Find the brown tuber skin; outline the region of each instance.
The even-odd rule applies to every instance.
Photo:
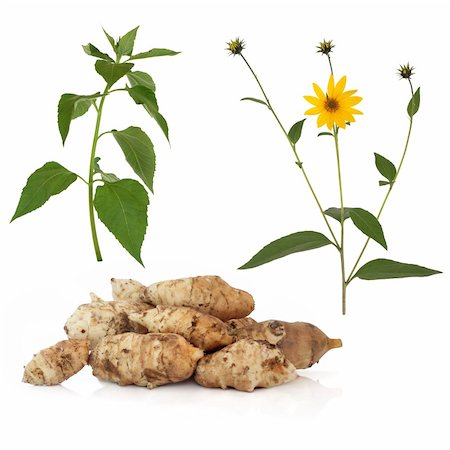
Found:
[[[228,332],[231,336],[236,334],[238,330],[248,327],[257,323],[255,320],[249,317],[244,317],[246,318],[236,319],[231,319],[226,322],[227,328],[228,328]]]
[[[56,385],[66,380],[79,371],[87,364],[89,353],[89,343],[86,341],[72,339],[59,342],[53,346],[45,349],[36,354],[30,362],[25,366],[23,378],[23,382],[38,385]]]
[[[195,381],[205,387],[219,387],[223,389],[230,387],[243,391],[251,392],[257,387],[270,387],[278,385],[294,380],[298,376],[294,367],[286,358],[278,348],[264,341],[257,341],[250,339],[242,339],[230,345],[215,353],[206,356],[199,361],[195,375]]]
[[[112,278],[111,280],[113,301],[117,301],[138,302],[145,288],[145,286],[137,281],[130,279],[120,279]]]
[[[317,327],[311,324],[302,322],[288,323],[290,322],[281,322],[284,326],[286,333],[286,337],[278,343],[278,346],[285,355],[287,359],[293,363],[297,369],[303,369],[308,368],[319,361],[324,354],[331,349],[342,347],[342,341],[339,339],[330,339]]]
[[[103,380],[111,381],[123,385],[133,384],[152,388],[169,383],[173,383],[185,380],[192,376],[198,360],[203,356],[203,351],[191,345],[181,336],[168,333],[151,333],[147,334],[126,333],[118,335],[104,337],[92,351],[89,362],[93,370],[93,375]]]
[[[233,288],[218,276],[200,276],[175,280],[164,281],[150,285],[143,292],[140,299],[155,306],[159,305],[172,306],[186,306],[194,308],[204,313],[212,315],[224,321],[232,319],[245,317],[253,311],[254,307],[254,301],[251,295],[244,291]]]
[[[266,341],[273,345],[278,344],[286,335],[284,324],[279,321],[271,320],[263,322],[256,323],[244,328],[236,330],[235,336],[237,340],[245,338],[250,338],[256,340],[261,340]]]
[[[143,326],[150,332],[173,333],[179,334],[189,341],[193,345],[206,351],[216,350],[232,343],[233,339],[228,333],[225,323],[213,316],[202,313],[192,308],[186,307],[178,307],[158,306],[155,308],[139,313],[130,314],[129,318],[131,322],[135,322]]]
[[[87,339],[93,349],[100,339],[108,335],[113,335],[131,331],[139,333],[144,333],[148,331],[137,324],[130,324],[128,318],[128,314],[139,312],[149,309],[152,306],[138,301],[114,301],[110,302],[102,300],[91,292],[91,303],[79,306],[67,321],[64,328],[69,338],[78,339]]]

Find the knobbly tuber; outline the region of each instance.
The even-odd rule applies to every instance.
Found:
[[[67,321],[64,328],[69,338],[78,339],[85,339],[89,341],[92,349],[97,344],[100,339],[108,335],[113,335],[131,331],[142,333],[148,332],[145,328],[136,324],[130,324],[128,318],[128,314],[139,312],[149,309],[151,306],[139,301],[104,301],[91,292],[91,303],[79,306]]]
[[[248,292],[233,288],[218,276],[200,276],[196,277],[164,281],[153,284],[144,289],[141,299],[155,306],[159,305],[174,306],[186,306],[194,308],[206,314],[210,314],[224,321],[235,318],[243,318],[250,314],[254,308],[254,302],[252,297]]]
[[[245,328],[257,323],[255,320],[249,317],[244,317],[246,318],[236,319],[231,319],[226,322],[227,327],[228,329],[228,333],[231,335],[235,335],[239,329]]]
[[[111,280],[113,301],[139,301],[142,293],[145,288],[145,286],[137,281],[130,279],[120,279],[112,278]]]
[[[192,376],[198,360],[203,356],[203,351],[190,344],[180,335],[168,333],[151,333],[147,334],[126,333],[102,338],[91,353],[89,363],[92,367],[94,376],[123,385],[133,384],[152,388],[162,385],[182,381]]]
[[[155,308],[139,313],[130,314],[129,318],[131,322],[135,322],[145,327],[150,332],[171,333],[175,333],[182,336],[195,346],[206,351],[211,351],[223,347],[232,343],[233,339],[228,333],[225,323],[213,316],[202,313],[190,307],[172,307],[159,305]]]
[[[89,345],[88,341],[82,340],[71,339],[59,342],[53,346],[45,349],[34,355],[33,359],[24,368],[23,382],[38,385],[56,385],[66,380],[79,371],[87,364],[89,353]]]
[[[265,322],[256,323],[244,328],[238,329],[235,334],[236,339],[249,338],[256,340],[263,340],[268,342],[274,345],[280,342],[286,335],[284,324],[279,321],[270,320]]]
[[[236,342],[215,353],[207,355],[199,361],[195,374],[195,381],[204,387],[219,387],[223,389],[230,387],[243,391],[251,392],[257,387],[271,387],[294,380],[298,376],[294,367],[277,347],[272,345],[265,341],[257,341],[247,338]]]
[[[278,346],[286,356],[287,359],[294,364],[297,369],[303,369],[308,368],[319,361],[324,354],[331,349],[342,347],[342,341],[339,339],[331,339],[326,335],[317,327],[311,324],[302,322],[296,322],[292,323],[286,322],[281,322],[284,326],[287,335],[278,344]]]

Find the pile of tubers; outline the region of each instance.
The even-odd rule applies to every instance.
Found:
[[[134,384],[151,388],[188,379],[193,375],[196,382],[205,387],[233,388],[251,393],[256,387],[271,387],[294,380],[298,376],[296,370],[313,366],[328,350],[342,346],[341,339],[330,339],[318,328],[311,324],[300,322],[291,323],[275,320],[257,322],[247,316],[254,310],[254,300],[249,293],[232,287],[218,276],[200,276],[156,283],[147,287],[134,280],[112,279],[113,301],[104,301],[91,293],[91,303],[80,305],[63,326],[69,338],[37,353],[25,367],[23,381],[37,385],[54,385],[62,382],[78,372],[88,363],[92,368],[93,375],[100,379],[124,385]]]

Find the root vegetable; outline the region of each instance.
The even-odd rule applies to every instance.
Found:
[[[219,387],[223,389],[230,387],[243,391],[251,392],[257,387],[269,387],[279,385],[293,380],[298,377],[295,368],[285,357],[278,348],[264,341],[257,341],[250,339],[242,339],[230,345],[215,353],[206,356],[199,361],[195,375],[196,382],[205,387]]]
[[[145,327],[150,332],[175,333],[182,336],[195,346],[204,350],[209,351],[221,348],[232,343],[233,339],[228,333],[225,323],[213,316],[202,313],[190,307],[180,307],[158,306],[155,308],[139,313],[130,314],[129,318],[131,322],[135,322]]]
[[[228,333],[231,335],[235,335],[239,329],[245,328],[257,323],[255,320],[249,317],[244,317],[246,318],[236,319],[231,319],[226,322],[227,327],[228,329]]]
[[[59,342],[53,346],[45,349],[36,354],[30,362],[25,366],[23,378],[24,382],[36,385],[56,385],[66,380],[79,371],[87,364],[89,353],[89,343],[84,340],[79,340],[71,339]]]
[[[141,299],[155,306],[159,305],[172,306],[186,306],[194,308],[206,314],[209,314],[219,318],[224,321],[231,319],[245,317],[253,311],[254,307],[254,302],[252,297],[248,292],[233,288],[218,276],[199,276],[197,277],[166,281],[153,284],[144,289]]]
[[[103,380],[107,380],[123,385],[134,384],[151,388],[170,383],[182,381],[192,376],[197,362],[203,355],[203,351],[193,346],[182,337],[174,334],[151,333],[147,334],[126,333],[118,335],[104,337],[92,351],[89,362],[93,370],[93,375]]]
[[[114,301],[110,302],[102,300],[91,292],[91,303],[79,306],[67,321],[64,328],[69,338],[89,340],[92,349],[97,344],[100,339],[108,335],[113,335],[131,331],[141,333],[145,333],[147,330],[137,324],[130,324],[128,318],[128,314],[140,312],[148,309],[152,307],[140,301]]]
[[[286,356],[288,360],[294,364],[297,369],[302,369],[307,368],[318,362],[323,355],[331,349],[342,347],[342,341],[339,339],[331,339],[326,335],[317,327],[311,324],[302,322],[288,323],[290,322],[281,322],[285,328],[286,334],[285,338],[278,343],[278,346]]]
[[[266,341],[274,345],[281,341],[286,335],[284,324],[279,321],[270,320],[264,322],[256,323],[244,328],[238,329],[235,334],[236,339],[249,338],[256,340],[261,340]]]
[[[139,282],[131,279],[122,279],[112,278],[111,280],[113,301],[139,302],[145,286]]]

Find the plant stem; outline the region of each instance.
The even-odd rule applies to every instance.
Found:
[[[379,219],[392,190],[395,183],[397,179],[404,161],[408,147],[412,130],[413,120],[414,119],[410,118],[410,122],[406,140],[404,150],[395,176],[393,180],[390,184],[389,188],[382,203],[378,213],[376,217]],[[370,240],[370,238],[367,238],[365,243],[347,279],[346,283],[349,284],[356,269],[363,255]],[[411,90],[413,93],[412,84],[411,86]]]
[[[331,73],[332,76],[333,74],[333,69],[332,67],[331,58],[329,54],[327,54],[329,64]]]
[[[108,93],[109,86],[106,86],[102,96],[100,102],[97,112],[97,116],[93,140],[91,152],[90,161],[88,183],[89,207],[89,212],[91,231],[97,261],[102,261],[102,257],[98,241],[95,221],[93,200],[94,194],[93,185],[94,187],[94,167],[97,144],[99,137],[99,132],[102,113],[104,102]]]
[[[337,248],[339,249],[339,245],[336,237],[329,223],[319,200],[316,194],[308,177],[301,161],[298,154],[295,144],[292,143],[287,132],[285,128],[281,122],[273,108],[267,95],[256,74],[244,56],[241,53],[240,55],[251,72],[257,83],[263,95],[267,105],[281,129],[283,133],[288,141],[292,150],[293,150],[296,160],[297,164],[302,172],[304,177],[325,222],[329,230]]]
[[[345,315],[346,313],[346,287],[347,285],[345,275],[344,243],[344,208],[343,195],[342,182],[340,160],[339,150],[338,133],[338,128],[335,124],[334,128],[333,133],[335,144],[337,162],[338,176],[339,185],[340,203],[341,214],[340,215],[341,232],[340,239],[341,237],[339,251],[340,255],[341,269],[341,279],[342,301],[342,314]]]

